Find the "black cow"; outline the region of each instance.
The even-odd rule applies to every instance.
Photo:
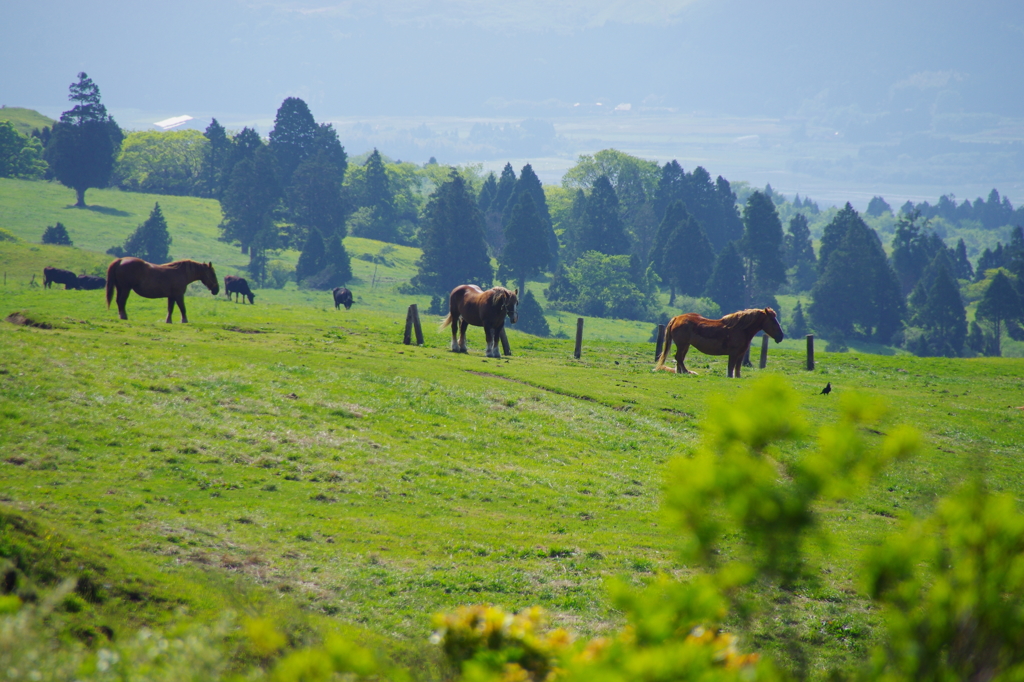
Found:
[[[78,275],[77,282],[77,288],[84,290],[91,290],[104,289],[106,284],[106,279],[102,277],[86,275]]]
[[[66,289],[77,289],[79,284],[77,275],[70,271],[48,266],[44,268],[44,288],[50,288],[53,282],[64,284]]]
[[[350,309],[353,303],[353,297],[351,291],[344,287],[337,287],[332,290],[334,302],[337,310],[341,305],[345,306],[346,310]]]
[[[234,300],[237,302],[239,293],[244,297],[242,301],[244,305],[246,296],[250,304],[254,304],[254,300],[255,296],[250,289],[246,279],[239,277],[229,275],[224,277],[225,290],[229,300],[235,294]]]

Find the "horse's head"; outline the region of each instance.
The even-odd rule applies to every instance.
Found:
[[[503,316],[507,316],[514,325],[518,320],[518,288],[513,292],[506,289],[501,289],[495,296],[495,303],[499,305],[502,311]]]
[[[768,335],[777,343],[781,342],[784,338],[784,334],[779,323],[776,312],[770,307],[764,309],[765,318],[762,329]]]
[[[220,289],[216,274],[211,261],[210,263],[200,264],[200,281],[210,290],[213,295],[217,295]]]

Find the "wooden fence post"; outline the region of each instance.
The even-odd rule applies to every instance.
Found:
[[[766,368],[768,355],[769,343],[769,337],[766,333],[762,338],[762,344],[761,348],[759,368],[762,369]]]
[[[814,370],[815,366],[814,355],[814,338],[813,334],[808,334],[806,337],[807,361],[807,370],[810,371]]]
[[[582,340],[583,336],[584,318],[580,317],[577,321],[576,340],[575,344],[574,359],[581,359]]]
[[[657,362],[661,355],[663,349],[665,338],[666,325],[660,324],[658,326],[655,356],[655,362]]]
[[[511,356],[512,354],[504,326],[502,326],[499,336],[501,342],[503,354],[506,356]]]
[[[413,303],[410,307],[417,345],[421,347],[424,343],[423,334],[420,319],[418,312],[418,305]]]
[[[412,329],[412,324],[413,306],[410,306],[407,312],[407,314],[403,341],[404,345],[411,345]]]
[[[742,363],[743,367],[753,367],[752,363],[750,359],[750,348],[752,344],[752,339],[751,343],[747,345]]]

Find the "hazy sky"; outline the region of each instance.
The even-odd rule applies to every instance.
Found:
[[[318,118],[376,115],[553,115],[577,102],[606,102],[748,116],[794,114],[811,107],[855,107],[867,111],[886,109],[910,93],[950,89],[955,108],[1008,114],[1020,112],[1024,90],[1024,2],[832,0],[574,0],[570,2],[469,0],[303,1],[180,0],[161,3],[6,0],[0,27],[0,103],[62,110],[75,73],[84,70],[99,84],[107,107],[162,112],[231,112],[267,115],[289,95],[304,97]]]

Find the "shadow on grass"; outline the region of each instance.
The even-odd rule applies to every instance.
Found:
[[[121,217],[127,217],[132,215],[132,213],[113,208],[95,205],[86,205],[84,209],[105,215]],[[64,207],[67,209],[77,209],[78,207],[69,204]]]

